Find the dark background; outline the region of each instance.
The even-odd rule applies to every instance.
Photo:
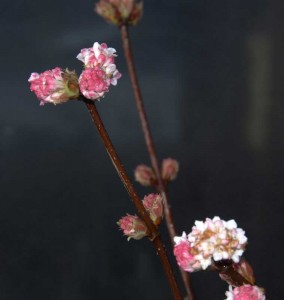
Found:
[[[147,240],[127,242],[115,223],[123,214],[136,212],[109,160],[85,107],[76,101],[61,105],[40,107],[35,95],[30,92],[27,80],[31,72],[42,72],[57,66],[74,68],[80,73],[82,65],[75,57],[82,48],[91,46],[94,41],[105,42],[118,50],[117,66],[123,75],[116,87],[97,105],[112,139],[130,175],[138,163],[149,163],[135,108],[118,30],[93,13],[93,1],[64,0],[34,1],[13,1],[1,0],[0,18],[1,58],[0,159],[0,296],[1,300],[14,300],[167,299],[171,297],[161,266],[151,244]],[[217,215],[226,220],[234,218],[250,239],[245,256],[252,265],[259,285],[266,288],[269,299],[282,299],[283,292],[283,203],[284,124],[283,83],[283,3],[279,0],[237,0],[206,1],[202,0],[176,1],[145,1],[144,19],[131,33],[139,77],[158,153],[160,158],[173,157],[179,161],[181,169],[178,178],[170,187],[172,207],[179,233],[190,230],[195,220]],[[199,272],[191,276],[198,299],[224,299],[227,286],[215,273]],[[150,192],[135,184],[141,196]],[[167,234],[162,226],[164,240],[168,242]]]

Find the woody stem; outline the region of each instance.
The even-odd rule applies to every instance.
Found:
[[[164,200],[164,210],[167,227],[172,244],[173,240],[176,235],[176,231],[169,202],[169,197],[167,192],[166,187],[162,180],[161,175],[160,169],[156,152],[153,139],[150,128],[145,109],[142,96],[141,90],[139,84],[135,67],[129,33],[127,25],[122,25],[120,28],[121,37],[122,41],[127,64],[136,104],[145,141],[147,149],[150,159],[153,170],[157,179],[158,184],[157,189],[161,194]],[[190,284],[190,279],[188,273],[180,269],[180,271],[184,286],[186,290],[188,300],[193,300],[193,295]]]
[[[176,300],[182,300],[182,296],[173,273],[165,248],[161,239],[160,234],[157,228],[151,220],[131,182],[119,157],[111,141],[93,101],[91,101],[81,96],[81,100],[85,103],[94,123],[103,142],[106,150],[117,172],[127,191],[137,210],[140,217],[145,223],[147,227],[148,231],[148,235],[155,248],[157,255],[159,256],[165,273],[174,298]]]

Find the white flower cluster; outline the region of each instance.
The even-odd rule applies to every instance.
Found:
[[[242,229],[238,228],[236,222],[233,220],[226,221],[222,220],[218,217],[214,217],[213,219],[207,218],[204,222],[200,221],[196,221],[191,233],[187,235],[187,240],[189,243],[190,253],[194,255],[194,259],[199,262],[202,269],[205,269],[212,264],[212,258],[214,261],[227,260],[231,259],[236,263],[238,263],[244,251],[247,240],[245,233]]]

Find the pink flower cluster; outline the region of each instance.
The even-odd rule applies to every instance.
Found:
[[[40,101],[40,105],[44,105],[46,103],[50,103],[57,104],[65,102],[71,99],[78,98],[79,94],[78,80],[75,72],[71,72],[68,70],[63,71],[61,68],[57,67],[51,70],[48,70],[40,74],[36,73],[32,73],[28,81],[30,82],[30,90],[34,92]]]
[[[41,105],[48,103],[58,104],[63,103],[69,100],[78,98],[81,92],[85,97],[92,100],[96,100],[104,96],[105,93],[109,91],[109,85],[117,85],[117,81],[121,76],[114,63],[116,50],[112,48],[108,48],[107,44],[95,42],[92,48],[82,49],[77,58],[84,63],[85,68],[78,80],[78,78],[75,72],[70,72],[68,69],[64,70],[58,67],[54,69],[46,71],[40,74],[36,73],[32,73],[29,79],[31,91],[35,93],[39,100]]]
[[[117,224],[127,237],[128,235],[128,240],[132,238],[137,240],[147,236],[147,228],[145,224],[138,216],[134,215],[130,215],[128,214],[120,219]],[[163,201],[161,195],[152,193],[144,197],[142,201],[143,205],[148,213],[151,219],[155,225],[160,225],[163,215]]]
[[[117,80],[121,77],[121,73],[118,71],[114,62],[116,55],[116,50],[113,48],[108,48],[106,43],[99,44],[98,42],[95,42],[92,48],[88,48],[82,49],[76,58],[84,63],[86,69],[82,73],[79,79],[79,83],[80,89],[83,95],[87,98],[92,100],[96,100],[104,96],[105,93],[109,91],[110,84],[115,85],[117,84]]]
[[[183,232],[182,236],[174,238],[175,245],[174,250],[174,254],[176,257],[178,265],[186,271],[191,272],[207,268],[212,264],[212,260],[218,261],[230,259],[237,263],[242,255],[247,241],[245,233],[242,229],[238,228],[236,222],[232,220],[226,222],[217,217],[211,219],[207,218],[205,222],[200,221],[196,221],[192,229],[192,232],[187,235]]]
[[[256,286],[248,285],[243,285],[243,286],[232,288],[232,286],[229,287],[229,291],[226,292],[226,294],[227,298],[224,300],[265,300],[266,298],[263,289]]]
[[[134,215],[130,215],[128,214],[120,219],[117,223],[122,231],[123,231],[124,235],[128,236],[128,241],[132,238],[137,240],[141,239],[146,236],[147,236],[147,228],[145,224],[138,216]]]

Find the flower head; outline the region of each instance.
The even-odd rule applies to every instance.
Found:
[[[177,260],[178,265],[184,270],[188,272],[192,272],[197,271],[201,269],[201,265],[199,260],[196,259],[194,254],[191,251],[190,243],[188,242],[185,231],[181,237],[175,237],[174,240],[176,244],[174,248],[174,254]]]
[[[92,48],[86,48],[81,50],[77,57],[79,60],[83,62],[86,68],[80,76],[79,81],[80,89],[83,95],[88,99],[95,100],[103,97],[106,92],[108,92],[110,84],[115,86],[117,84],[117,80],[121,77],[121,73],[117,69],[114,63],[116,55],[116,50],[113,48],[108,48],[107,44],[95,42]]]
[[[152,168],[142,164],[137,166],[134,172],[135,180],[144,186],[151,186],[154,182],[156,179],[155,175]]]
[[[30,82],[30,90],[34,92],[40,101],[40,105],[44,105],[46,103],[51,103],[56,104],[63,103],[69,100],[78,98],[79,94],[78,78],[74,71],[64,70],[58,67],[51,70],[48,70],[42,73],[32,73],[28,81]]]
[[[145,208],[149,213],[151,219],[155,225],[159,225],[161,223],[163,216],[163,200],[161,196],[162,195],[152,193],[144,197],[143,202],[143,204]]]
[[[145,224],[138,216],[134,215],[127,215],[123,217],[117,222],[117,223],[122,231],[123,230],[124,235],[128,236],[128,241],[132,238],[137,240],[141,239],[146,236],[147,236],[147,228]]]
[[[96,67],[94,68],[88,68],[82,72],[79,79],[79,83],[80,89],[83,95],[87,98],[93,100],[99,99],[99,98],[104,96],[104,95],[109,89],[110,81],[107,77],[105,73],[100,68]]]
[[[164,159],[162,163],[162,176],[163,180],[167,181],[171,181],[175,179],[177,176],[179,169],[179,165],[178,161],[175,160],[171,158],[166,158],[168,159]]]
[[[263,289],[256,286],[248,285],[243,285],[243,286],[232,288],[232,286],[229,287],[229,291],[226,292],[226,294],[227,298],[224,300],[265,300],[266,298]]]
[[[205,269],[212,264],[212,260],[216,261],[225,260],[231,260],[236,263],[238,263],[242,254],[243,254],[247,240],[245,233],[242,229],[238,228],[236,222],[232,220],[226,222],[217,217],[212,219],[207,218],[205,222],[200,221],[196,221],[191,233],[186,236],[179,237],[175,237],[176,248],[185,237],[189,244],[188,250],[190,255],[194,256],[194,259],[199,262],[202,269]]]
[[[143,10],[143,1],[131,0],[100,0],[95,7],[95,11],[108,22],[118,26],[125,24],[130,25],[135,25],[141,19]]]

